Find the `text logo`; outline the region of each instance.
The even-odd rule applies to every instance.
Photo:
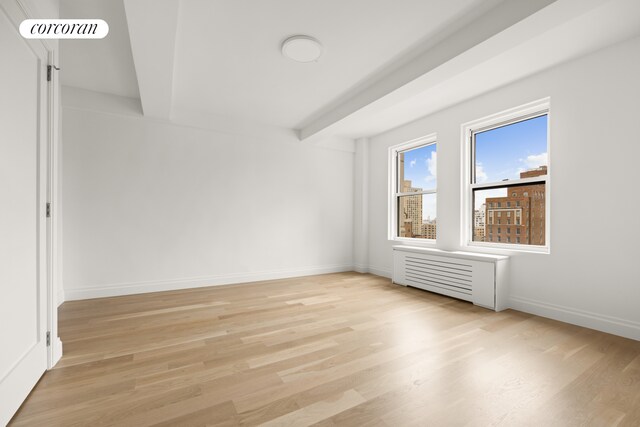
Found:
[[[104,20],[96,19],[26,19],[20,25],[20,33],[24,38],[33,39],[102,39],[109,33],[109,26]]]

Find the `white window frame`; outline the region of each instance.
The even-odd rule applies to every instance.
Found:
[[[462,176],[461,203],[462,207],[461,214],[461,245],[470,250],[495,250],[500,253],[509,252],[517,252],[550,253],[551,231],[550,197],[551,191],[551,140],[550,136],[551,118],[550,98],[546,98],[463,124],[462,129],[461,166]],[[507,244],[499,242],[479,242],[473,241],[473,190],[499,188],[536,182],[537,183],[545,182],[545,246],[511,243]],[[544,176],[486,183],[472,183],[475,165],[473,149],[473,138],[475,133],[486,131],[543,115],[547,115],[547,174]]]
[[[434,133],[418,138],[390,147],[388,155],[388,168],[389,174],[388,187],[388,240],[397,241],[407,243],[414,245],[435,246],[437,239],[414,238],[398,237],[398,226],[397,221],[398,209],[397,209],[399,197],[404,196],[428,194],[436,194],[437,199],[437,182],[435,188],[419,192],[405,193],[400,193],[399,191],[397,159],[398,153],[414,149],[419,147],[437,144],[437,134]],[[436,210],[438,204],[436,200]]]

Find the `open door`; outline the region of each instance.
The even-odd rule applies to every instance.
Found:
[[[46,216],[48,113],[47,64],[47,52],[43,46],[21,38],[16,26],[16,17],[23,13],[18,2],[11,0],[0,0],[0,159],[0,425],[6,425],[47,368],[47,285]]]

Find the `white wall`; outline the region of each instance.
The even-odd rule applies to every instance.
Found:
[[[518,309],[634,338],[640,340],[640,250],[640,200],[638,196],[640,145],[638,134],[638,121],[640,114],[640,38],[635,38],[523,80],[372,138],[369,147],[369,267],[372,272],[389,275],[392,268],[392,242],[387,240],[387,147],[433,132],[438,133],[438,247],[447,250],[461,250],[461,135],[461,124],[541,98],[551,96],[551,254],[512,253],[510,275],[510,305]]]
[[[333,150],[299,142],[291,131],[262,138],[229,134],[145,119],[135,112],[135,101],[65,87],[63,94],[63,125],[64,287],[67,300],[167,289],[248,281],[338,271],[351,270],[353,263],[353,184],[354,156],[352,152]],[[92,111],[81,106],[84,100],[110,113]]]

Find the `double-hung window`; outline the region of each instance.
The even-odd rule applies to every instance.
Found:
[[[437,162],[436,139],[434,134],[415,140],[390,148],[389,155],[390,169],[389,238],[394,240],[415,239],[421,239],[425,241],[435,241],[437,228],[436,196],[437,186]]]
[[[464,179],[465,207],[464,218],[466,242],[467,246],[483,246],[547,252],[549,245],[549,155],[548,129],[549,117],[549,104],[547,99],[498,115],[471,123],[464,126],[465,174]],[[508,227],[499,227],[500,219],[496,223],[480,221],[484,218],[504,218]],[[518,235],[518,239],[511,239],[511,233]]]

